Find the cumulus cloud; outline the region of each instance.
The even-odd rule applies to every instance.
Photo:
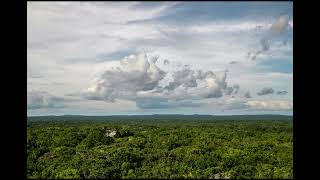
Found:
[[[225,95],[233,95],[237,94],[239,90],[240,86],[237,84],[233,85],[232,87],[230,86],[225,88],[224,91]],[[233,97],[235,96],[231,96]]]
[[[32,109],[50,108],[62,108],[66,106],[62,103],[64,103],[64,99],[60,97],[54,96],[49,93],[42,91],[31,91],[27,92],[27,109],[34,110]]]
[[[270,46],[270,41],[274,38],[278,36],[283,32],[284,32],[289,25],[289,16],[285,15],[281,16],[280,16],[278,20],[272,24],[272,25],[265,36],[260,40],[260,43],[262,47],[262,49],[257,52],[253,55],[251,59],[254,60],[255,60],[258,55],[269,50]]]
[[[110,70],[106,70],[95,85],[87,90],[84,94],[85,98],[93,100],[101,100],[113,102],[117,98],[130,98],[135,97],[138,91],[146,91],[154,89],[158,85],[159,81],[163,79],[166,74],[164,71],[160,70],[158,66],[156,66],[157,58],[155,57],[148,58],[146,54],[144,55],[141,54],[137,56],[133,55],[124,58],[120,63],[120,67],[115,68]]]
[[[287,91],[277,91],[278,96],[279,95],[283,95],[287,94]]]
[[[251,95],[249,91],[247,91],[244,95],[244,97],[249,98],[251,98]]]
[[[220,94],[221,94],[223,89],[227,87],[226,79],[227,75],[227,71],[224,72],[222,76],[218,76],[211,71],[193,70],[187,66],[186,66],[181,70],[175,71],[172,76],[173,80],[173,81],[169,82],[167,86],[164,88],[170,91],[182,86],[186,89],[196,87],[200,84],[204,84],[205,88],[211,91],[208,96],[215,96],[213,97],[221,96],[217,94]]]
[[[197,81],[197,76],[194,71],[188,68],[184,68],[184,69],[177,71],[173,73],[173,81],[169,83],[170,84],[166,86],[165,89],[172,90],[173,90],[182,85],[182,86],[186,88],[191,87],[195,87],[198,85],[196,79]]]
[[[224,71],[223,75],[221,76],[217,76],[210,71],[209,71],[202,74],[204,75],[199,77],[204,77],[205,86],[205,90],[202,94],[202,97],[207,98],[218,98],[223,96],[222,91],[227,88],[227,84],[226,80],[227,76],[227,71]]]
[[[227,71],[225,71],[221,74],[217,75],[211,71],[194,70],[187,66],[186,66],[179,70],[172,72],[172,79],[162,86],[160,86],[160,82],[167,76],[167,73],[160,69],[156,64],[159,57],[150,56],[141,54],[137,55],[131,55],[120,61],[120,66],[105,71],[92,87],[88,88],[82,95],[85,99],[113,102],[117,99],[125,99],[135,101],[138,107],[142,108],[149,107],[169,107],[181,105],[182,106],[189,106],[192,104],[191,100],[204,98],[217,98],[222,97],[224,92],[227,94],[237,93],[240,85],[235,85],[232,87],[227,87]],[[190,100],[187,102],[184,100]]]
[[[262,89],[256,94],[260,96],[262,95],[273,94],[274,92],[273,88],[268,88],[266,87]]]

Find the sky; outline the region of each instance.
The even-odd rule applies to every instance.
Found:
[[[292,115],[293,107],[293,2],[163,2],[110,2],[27,2],[27,116],[76,114],[81,115],[125,115],[148,114],[202,114],[223,115],[246,114],[279,114]]]

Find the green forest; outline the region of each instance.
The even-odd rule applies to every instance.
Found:
[[[130,117],[92,117],[62,116],[60,117],[29,117],[27,123],[27,178],[56,179],[88,179],[101,178],[105,179],[156,178],[166,179],[181,178],[230,179],[253,178],[293,178],[293,150],[292,119],[252,119],[248,120],[236,118],[229,118],[216,119],[209,116],[192,116],[177,118],[173,116],[164,116],[160,118],[156,116],[143,116],[146,118]]]

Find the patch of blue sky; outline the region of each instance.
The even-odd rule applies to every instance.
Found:
[[[267,18],[276,19],[281,15],[287,14],[292,18],[292,2],[211,2],[202,1],[198,2],[184,2],[171,7],[168,11],[170,12],[167,14],[151,20],[146,21],[157,21],[169,23],[180,24],[197,23],[201,24],[207,22],[207,21],[236,20],[243,18],[247,18],[252,20],[253,14],[256,19],[263,19]],[[145,2],[138,5],[136,5],[140,8],[147,8],[151,5],[155,7],[156,3]]]
[[[136,4],[130,7],[131,9],[135,9],[139,10],[156,8],[163,4],[164,4],[169,2],[153,1],[147,1],[143,2],[139,2]]]
[[[134,50],[127,49],[125,50],[121,50],[110,53],[105,53],[99,54],[94,57],[88,57],[84,58],[80,57],[76,57],[66,58],[65,61],[71,63],[76,63],[87,62],[89,61],[94,63],[97,62],[109,61],[120,60],[124,58],[126,56],[128,56],[132,54],[134,54],[137,52]]]
[[[127,50],[123,50],[117,51],[110,53],[104,54],[100,54],[96,56],[97,61],[101,62],[102,61],[119,60],[123,59],[126,56],[130,56],[128,55],[135,54],[136,52],[136,51],[128,49]]]
[[[264,60],[257,64],[257,68],[262,71],[269,72],[289,73],[291,73],[293,72],[293,64],[292,60],[288,59],[271,59],[267,60]]]

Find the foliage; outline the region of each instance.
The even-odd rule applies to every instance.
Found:
[[[72,179],[87,178],[91,179],[98,178],[108,179],[113,178],[204,178],[208,179],[231,178],[293,178],[292,127],[292,121],[288,120],[213,120],[209,118],[201,120],[193,119],[182,120],[170,119],[162,120],[149,118],[151,119],[79,120],[29,120],[27,132],[27,178],[45,178]],[[116,131],[116,135],[110,138],[106,133],[106,129],[112,129]]]

